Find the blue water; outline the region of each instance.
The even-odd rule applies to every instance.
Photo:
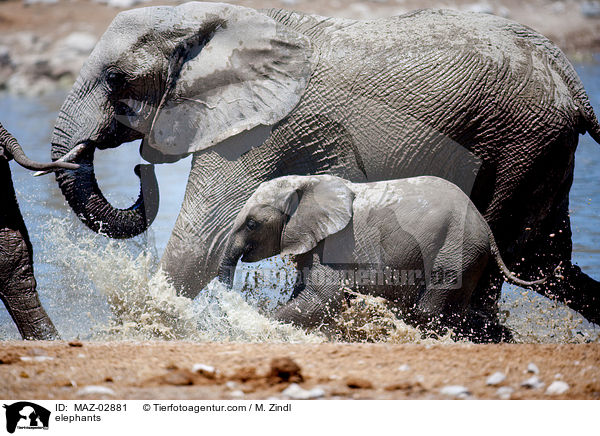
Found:
[[[31,173],[12,163],[11,168],[16,191],[34,248],[35,269],[39,292],[42,302],[64,337],[85,336],[99,318],[111,316],[106,297],[83,286],[80,296],[73,288],[67,291],[66,287],[73,287],[73,280],[64,274],[77,274],[57,261],[52,251],[60,242],[53,239],[56,232],[48,227],[48,222],[71,227],[67,234],[74,238],[91,231],[79,223],[65,202],[52,175],[34,178]],[[581,139],[576,155],[575,177],[570,196],[570,202],[574,247],[574,260],[591,276],[600,281],[600,147],[586,134]],[[58,110],[65,96],[64,92],[59,92],[38,98],[4,95],[0,95],[0,120],[7,129],[17,137],[28,154],[36,160],[44,161],[49,159],[49,139]],[[181,205],[190,165],[190,157],[177,163],[157,166],[156,171],[160,186],[161,200],[158,216],[147,235],[131,243],[131,251],[143,251],[143,246],[151,246],[157,260],[164,250]],[[95,168],[101,189],[112,203],[120,207],[128,207],[138,194],[138,181],[133,172],[133,167],[140,162],[136,144],[127,144],[115,149],[96,152]],[[600,113],[600,64],[575,65],[591,99],[593,107]],[[4,307],[0,307],[0,339],[18,339],[18,333]],[[503,299],[508,302],[520,297],[521,290],[506,285],[503,289]],[[72,300],[70,309],[64,303],[67,293]],[[61,259],[64,264],[69,265],[69,259]]]

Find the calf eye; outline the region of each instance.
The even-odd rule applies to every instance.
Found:
[[[249,230],[253,230],[257,228],[259,225],[259,223],[253,219],[252,218],[248,218],[246,222],[246,226]]]

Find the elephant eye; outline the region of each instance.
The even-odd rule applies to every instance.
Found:
[[[246,226],[249,230],[253,230],[257,228],[259,225],[259,223],[255,220],[251,218],[248,218],[246,222]]]
[[[125,74],[119,71],[111,70],[106,73],[106,81],[110,88],[114,90],[118,90],[125,84],[126,80]]]

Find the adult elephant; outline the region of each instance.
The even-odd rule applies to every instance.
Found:
[[[454,182],[468,193],[490,224],[507,265],[529,278],[551,273],[560,261],[563,273],[539,291],[557,296],[594,322],[600,321],[600,285],[571,263],[571,236],[567,200],[573,176],[575,151],[579,134],[588,132],[600,143],[600,129],[581,82],[563,53],[547,39],[520,24],[493,16],[444,10],[422,10],[401,16],[372,21],[356,21],[320,17],[281,10],[258,11],[226,4],[189,3],[174,7],[151,7],[120,13],[98,43],[62,107],[52,137],[52,158],[80,162],[81,169],[57,173],[58,183],[72,208],[88,226],[112,237],[130,237],[147,229],[156,210],[156,192],[144,202],[144,190],[156,181],[149,174],[136,204],[127,210],[114,209],[98,190],[93,171],[93,151],[142,138],[141,155],[152,163],[172,162],[193,153],[192,165],[183,205],[160,265],[183,294],[193,297],[216,275],[228,230],[243,204],[262,181],[288,174],[332,174],[357,182],[434,174]],[[503,277],[490,269],[476,299],[482,308],[494,307]]]
[[[52,171],[61,168],[77,168],[77,165],[59,162],[55,163],[40,163],[33,161],[26,156],[15,138],[0,124],[0,285],[0,297],[16,325],[23,339],[35,339],[39,340],[59,338],[58,332],[42,306],[37,293],[33,267],[33,254],[32,247],[23,218],[20,212],[14,189],[9,165],[9,161],[14,158],[16,162],[27,169]]]

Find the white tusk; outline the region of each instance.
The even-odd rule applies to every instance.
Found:
[[[80,143],[63,156],[54,162],[70,162],[76,159],[88,146],[86,143]],[[33,174],[34,177],[38,177],[44,175],[54,172],[54,170],[41,170],[43,171],[38,171]]]

